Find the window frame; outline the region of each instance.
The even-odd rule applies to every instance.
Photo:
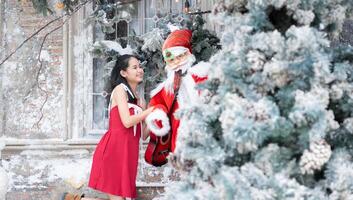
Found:
[[[84,117],[84,130],[83,135],[80,136],[83,138],[97,138],[102,136],[107,130],[108,129],[101,129],[93,128],[94,124],[94,115],[93,117],[94,111],[94,105],[95,107],[94,101],[95,95],[101,95],[103,96],[104,91],[98,92],[94,92],[94,82],[93,78],[94,74],[94,62],[92,62],[92,65],[87,68],[88,73],[92,79],[88,84],[87,82],[87,87],[85,90],[91,92],[87,92],[86,100],[85,104],[86,112],[84,112],[85,116]],[[145,28],[145,20],[146,6],[146,2],[145,0],[137,1],[138,5],[137,17],[138,23],[138,31],[135,31],[139,33],[144,33]],[[95,39],[94,34],[95,36],[95,32],[93,29],[93,39]],[[130,22],[128,22],[128,28],[129,29],[130,26]],[[107,108],[103,108],[105,113]],[[129,34],[129,30],[128,30],[128,34]]]

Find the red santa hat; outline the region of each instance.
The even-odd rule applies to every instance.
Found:
[[[176,30],[171,33],[167,38],[164,43],[162,49],[164,59],[170,59],[181,54],[186,52],[188,49],[191,53],[191,43],[192,31],[190,30],[184,29],[186,30]]]

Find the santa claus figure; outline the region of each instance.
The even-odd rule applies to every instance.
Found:
[[[164,59],[166,63],[167,79],[159,85],[151,93],[151,100],[148,106],[154,106],[154,110],[146,119],[147,126],[152,133],[158,136],[163,136],[167,134],[171,134],[171,152],[174,152],[176,145],[176,141],[179,133],[178,129],[180,122],[174,114],[181,107],[187,103],[189,104],[196,104],[200,101],[199,92],[194,88],[197,84],[206,80],[207,76],[208,66],[200,64],[191,67],[196,60],[191,51],[191,42],[192,32],[189,30],[177,30],[172,32],[165,41],[162,50]]]

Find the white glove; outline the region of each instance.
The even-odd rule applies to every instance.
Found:
[[[167,135],[167,134],[170,130],[170,126],[169,119],[167,115],[163,110],[159,109],[156,109],[146,117],[146,123],[150,131],[154,133],[157,136],[162,136]]]

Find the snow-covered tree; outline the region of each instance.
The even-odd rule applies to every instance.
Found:
[[[222,49],[210,59],[211,68],[207,83],[199,87],[203,94],[204,104],[184,106],[178,114],[181,119],[174,164],[181,171],[181,181],[172,184],[166,188],[165,199],[240,199],[244,200],[303,199],[317,199],[344,200],[353,199],[353,47],[341,45],[332,46],[330,42],[339,36],[344,21],[352,12],[353,4],[351,0],[222,0],[214,6],[212,20],[223,27],[221,38]]]

